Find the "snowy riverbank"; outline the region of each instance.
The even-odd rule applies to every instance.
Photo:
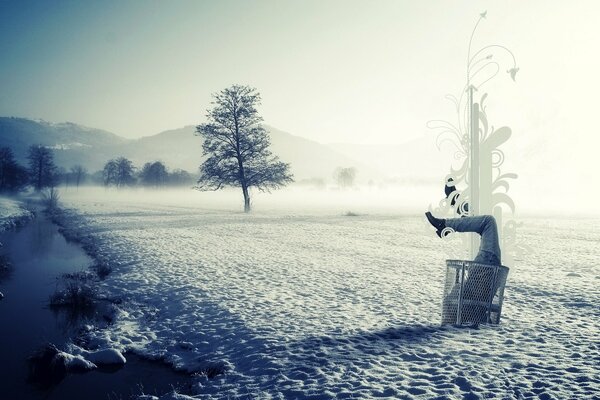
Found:
[[[23,225],[34,217],[33,212],[25,208],[22,202],[8,197],[0,196],[0,232],[2,232]]]
[[[453,249],[460,241],[457,237],[442,241],[425,229],[422,217],[385,213],[352,217],[338,213],[284,212],[243,214],[173,202],[157,203],[141,197],[134,200],[85,199],[65,196],[65,205],[74,209],[62,216],[67,236],[78,238],[99,262],[112,265],[114,271],[101,283],[103,291],[123,300],[115,322],[108,329],[89,332],[91,342],[163,360],[181,370],[198,373],[193,390],[196,398],[272,397],[277,398],[518,398],[532,396],[543,398],[587,398],[600,391],[597,366],[600,361],[598,314],[600,268],[595,247],[600,238],[595,221],[530,219],[522,230],[522,239],[533,249],[510,272],[502,324],[474,329],[439,328],[439,318],[444,259],[462,256]]]

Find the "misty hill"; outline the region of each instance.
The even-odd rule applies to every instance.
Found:
[[[100,161],[110,158],[115,147],[125,144],[127,140],[112,133],[103,130],[91,128],[69,122],[59,123],[51,123],[46,121],[9,117],[0,117],[0,146],[6,146],[11,148],[15,154],[16,159],[22,164],[26,164],[27,148],[33,144],[40,144],[52,148],[55,154],[56,161],[59,166],[69,167],[75,164],[94,166],[99,165]]]
[[[353,166],[359,170],[359,178],[373,178],[378,175],[374,170],[322,144],[264,125],[271,139],[271,151],[283,161],[291,164],[291,169],[297,181],[302,179],[317,178],[330,179],[335,168]],[[150,160],[161,160],[172,168],[180,168],[195,172],[203,160],[202,153],[202,141],[201,137],[194,135],[195,126],[188,126],[181,128],[167,131],[151,136],[146,137],[127,143],[120,147],[121,154],[129,158],[138,166]]]
[[[299,136],[292,135],[288,133],[266,125],[265,127],[269,133],[271,138],[273,153],[278,155],[284,161],[290,163],[296,180],[319,177],[330,181],[334,170],[338,167],[353,167],[357,169],[357,179],[361,181],[380,178],[381,176],[377,170],[364,163],[356,159],[343,154],[328,146]]]
[[[202,138],[194,135],[195,126],[188,126],[133,140],[129,140],[108,132],[71,123],[52,123],[21,118],[0,117],[0,145],[11,147],[19,161],[25,165],[27,149],[31,144],[40,144],[53,148],[58,165],[67,168],[75,164],[81,164],[91,171],[101,169],[107,160],[120,156],[129,157],[138,168],[148,161],[161,160],[171,169],[180,168],[195,173],[202,161]],[[376,179],[379,175],[375,170],[327,146],[265,125],[270,135],[272,144],[271,149],[283,161],[290,163],[296,180],[315,178],[330,179],[336,167],[355,167],[359,172],[358,179]]]
[[[160,160],[171,169],[180,168],[192,172],[196,172],[201,162],[202,146],[202,139],[194,134],[195,126],[187,126],[182,128],[165,131],[155,135],[143,137],[115,147],[113,153],[117,155],[121,155],[130,159],[138,168],[148,161]]]

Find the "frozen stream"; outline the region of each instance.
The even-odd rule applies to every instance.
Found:
[[[81,322],[68,317],[63,311],[53,311],[48,308],[48,299],[56,287],[56,278],[65,273],[80,271],[88,267],[92,261],[78,246],[67,242],[54,225],[41,214],[26,226],[16,231],[5,232],[0,236],[0,240],[4,245],[0,252],[10,260],[12,267],[0,277],[0,290],[6,295],[0,302],[0,364],[1,388],[0,399],[61,399],[82,398],[91,399],[124,398],[133,393],[139,394],[142,386],[146,393],[164,393],[170,390],[172,384],[187,380],[183,375],[177,374],[164,365],[147,361],[130,354],[126,355],[128,361],[123,369],[99,370],[84,374],[69,375],[55,387],[43,389],[27,383],[27,357],[41,345],[50,342],[60,347],[77,333]]]

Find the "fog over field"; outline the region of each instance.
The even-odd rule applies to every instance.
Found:
[[[256,191],[252,194],[253,209],[257,214],[296,215],[340,214],[350,212],[369,214],[421,215],[430,205],[434,209],[444,197],[443,187],[435,183],[415,184],[361,185],[348,189],[342,189],[332,184],[330,188],[316,187],[308,185],[294,185],[271,193]],[[234,213],[243,211],[243,198],[240,190],[232,188],[216,192],[203,192],[190,188],[184,188],[157,190],[150,188],[121,189],[98,187],[83,187],[78,190],[74,188],[60,189],[63,200],[78,200],[147,205],[184,206],[201,210],[215,210]],[[537,216],[551,218],[582,218],[590,215],[597,219],[596,210],[584,210],[563,208],[565,204],[564,199],[559,198],[545,202],[541,205],[535,202],[536,196],[535,190],[524,188],[522,196],[514,195],[518,202],[517,217]]]
[[[274,215],[304,215],[341,214],[349,211],[367,214],[420,214],[423,209],[423,199],[432,194],[440,198],[439,187],[431,186],[414,187],[416,186],[382,188],[363,186],[345,190],[337,188],[326,189],[295,186],[269,193],[255,192],[252,197],[254,212],[266,215],[274,213]],[[113,203],[166,206],[183,206],[199,210],[228,212],[233,214],[243,211],[243,198],[240,190],[230,189],[214,192],[202,192],[191,189],[158,190],[146,188],[117,190],[98,187],[83,187],[78,190],[61,190],[61,198],[66,201],[92,201]]]

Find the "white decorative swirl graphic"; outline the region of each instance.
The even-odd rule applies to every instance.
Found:
[[[440,200],[434,212],[441,217],[454,217],[489,214],[494,216],[501,222],[498,226],[505,264],[510,264],[516,251],[525,247],[517,245],[516,234],[518,224],[513,219],[516,207],[513,199],[509,196],[510,180],[516,179],[517,175],[513,173],[506,173],[501,170],[506,158],[504,151],[500,148],[512,135],[511,129],[506,126],[496,128],[489,122],[486,102],[488,94],[482,91],[482,87],[502,71],[506,71],[509,79],[513,82],[519,69],[516,65],[516,60],[512,52],[504,46],[496,44],[487,45],[472,51],[476,30],[486,13],[481,13],[476,23],[469,40],[466,72],[466,82],[458,96],[446,95],[447,99],[452,102],[455,115],[455,122],[438,119],[429,121],[426,126],[436,132],[436,145],[440,151],[443,145],[450,145],[456,165],[450,165],[450,172],[444,179],[443,184],[453,189],[446,197]],[[477,127],[476,133],[471,136],[471,127]],[[471,175],[478,179],[473,186]],[[443,237],[452,232],[442,232]]]
[[[448,236],[453,233],[455,233],[455,230],[449,227],[445,227],[441,232],[440,235],[443,239],[444,238]]]

